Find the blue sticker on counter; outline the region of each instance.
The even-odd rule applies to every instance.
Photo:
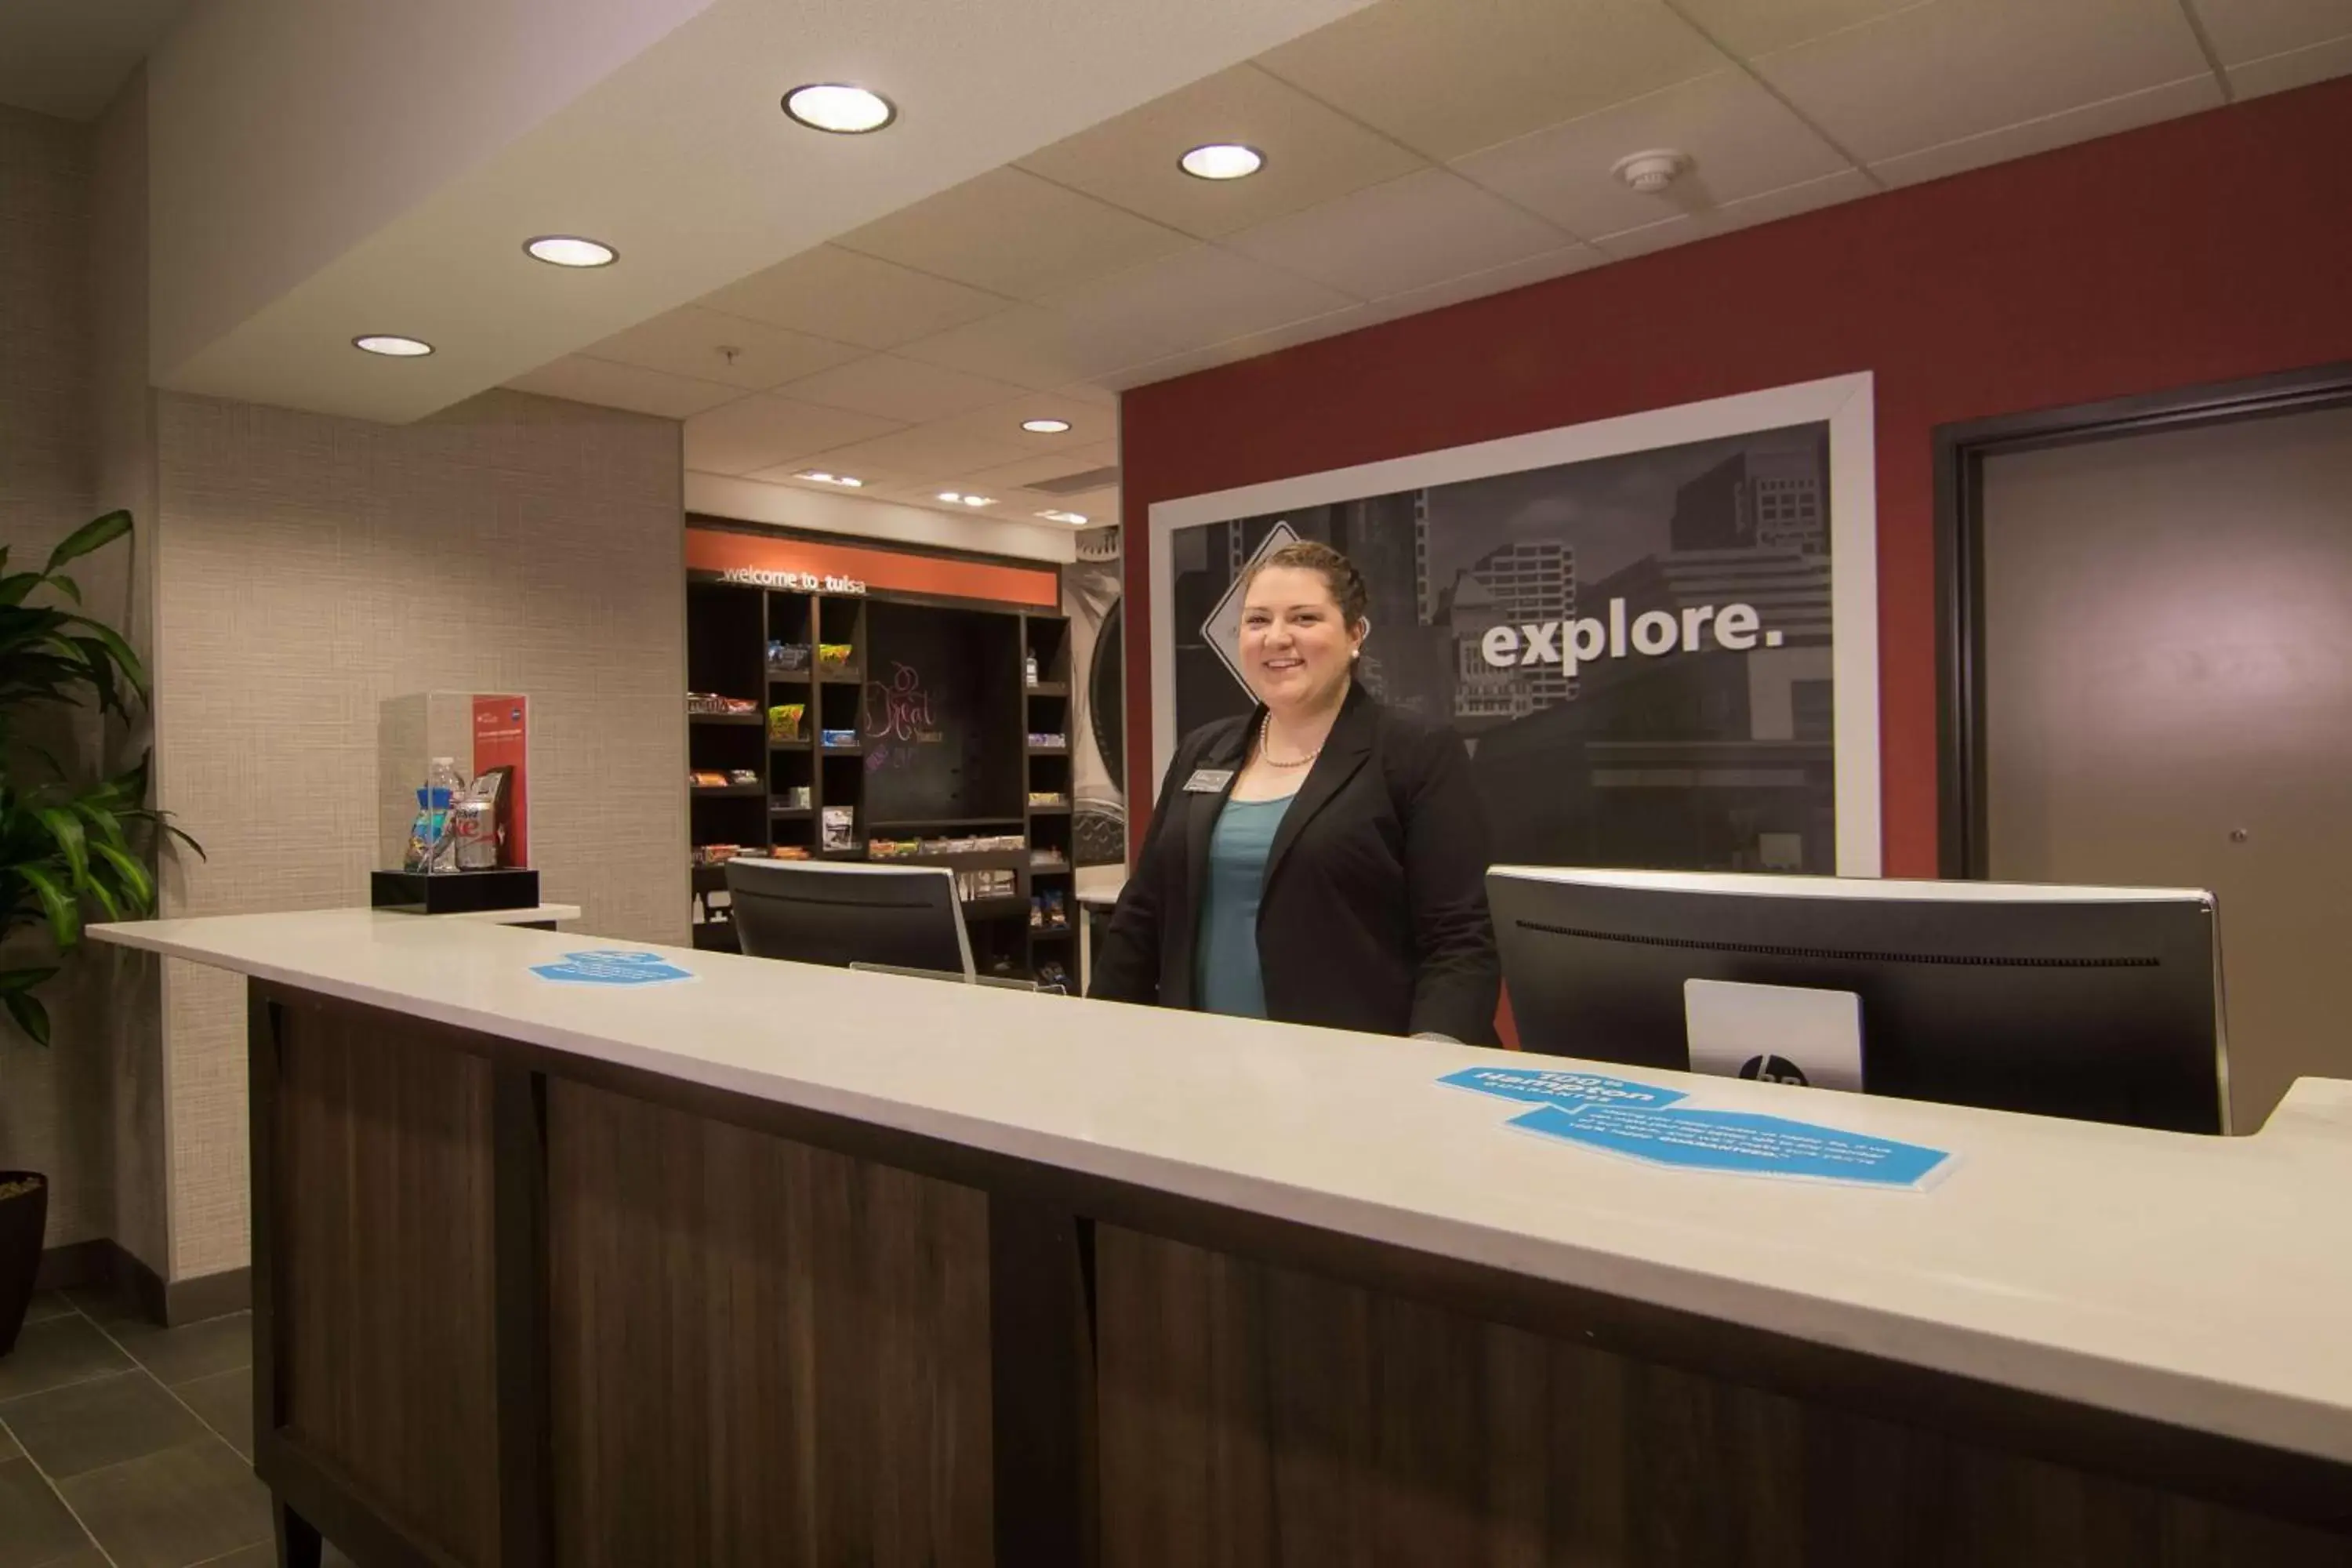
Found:
[[[692,972],[674,964],[660,954],[649,952],[620,950],[596,950],[567,953],[562,963],[530,966],[533,973],[550,982],[600,985],[639,986],[694,979]]]
[[[1951,1158],[1947,1152],[1762,1114],[1685,1109],[1657,1110],[1596,1105],[1572,1111],[1550,1105],[1513,1119],[1512,1127],[1661,1164],[1720,1173],[1757,1174],[1918,1189]]]
[[[1466,1068],[1443,1077],[1437,1082],[1517,1102],[1568,1107],[1607,1105],[1660,1108],[1687,1098],[1682,1091],[1580,1071],[1487,1067]]]

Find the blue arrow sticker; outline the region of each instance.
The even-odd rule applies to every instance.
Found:
[[[532,973],[546,981],[569,984],[627,986],[639,986],[694,979],[692,973],[651,952],[619,950],[596,950],[565,954],[563,963],[530,966]]]
[[[1547,1105],[1511,1121],[1512,1127],[1663,1165],[1722,1173],[1757,1174],[1918,1189],[1951,1158],[1947,1152],[1757,1113],[1693,1110],[1654,1110],[1595,1105],[1575,1112]]]
[[[1466,1068],[1441,1077],[1439,1083],[1518,1102],[1570,1108],[1607,1105],[1660,1108],[1687,1098],[1682,1091],[1586,1072],[1489,1067]]]

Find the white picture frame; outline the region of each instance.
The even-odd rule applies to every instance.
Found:
[[[1878,658],[1874,376],[1860,372],[1233,489],[1161,500],[1149,507],[1147,527],[1153,778],[1128,783],[1130,802],[1152,801],[1175,750],[1172,537],[1182,529],[1275,512],[1812,423],[1828,426],[1829,447],[1835,865],[1840,876],[1879,877],[1883,852]]]

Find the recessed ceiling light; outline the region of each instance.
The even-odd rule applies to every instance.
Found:
[[[1084,525],[1090,520],[1085,515],[1065,510],[1046,510],[1035,514],[1042,519],[1074,525]]]
[[[796,89],[783,97],[782,109],[796,121],[817,130],[844,134],[857,134],[879,130],[895,121],[896,108],[884,97],[863,88],[843,84],[810,84]]]
[[[961,503],[964,499],[961,492],[951,491],[944,491],[937,493],[937,499],[942,501],[951,503]]]
[[[992,498],[968,494],[961,497],[962,504],[968,507],[984,507],[993,504]]]
[[[1179,164],[1186,174],[1206,180],[1231,180],[1244,177],[1258,172],[1265,163],[1264,155],[1255,148],[1237,143],[1211,143],[1194,147],[1182,155]]]
[[[839,475],[821,470],[808,470],[796,473],[793,477],[805,480],[830,484],[849,488],[862,488],[864,481],[860,479],[846,475]]]
[[[583,237],[556,235],[538,237],[527,241],[524,247],[529,255],[543,262],[565,268],[592,268],[611,265],[617,259],[617,252],[610,246]]]
[[[389,334],[366,334],[352,339],[353,345],[363,352],[391,357],[420,357],[436,352],[431,344],[421,340],[404,336]]]
[[[1021,426],[1024,431],[1040,434],[1058,434],[1067,432],[1071,427],[1070,421],[1055,418],[1036,418],[1024,421]]]

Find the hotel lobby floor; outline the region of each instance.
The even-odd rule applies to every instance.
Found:
[[[14,1352],[0,1360],[0,1568],[261,1568],[275,1562],[267,1493],[251,1472],[251,1318],[247,1312],[163,1330],[143,1321],[110,1293],[75,1291],[37,1296]],[[331,1546],[326,1562],[348,1565]]]

